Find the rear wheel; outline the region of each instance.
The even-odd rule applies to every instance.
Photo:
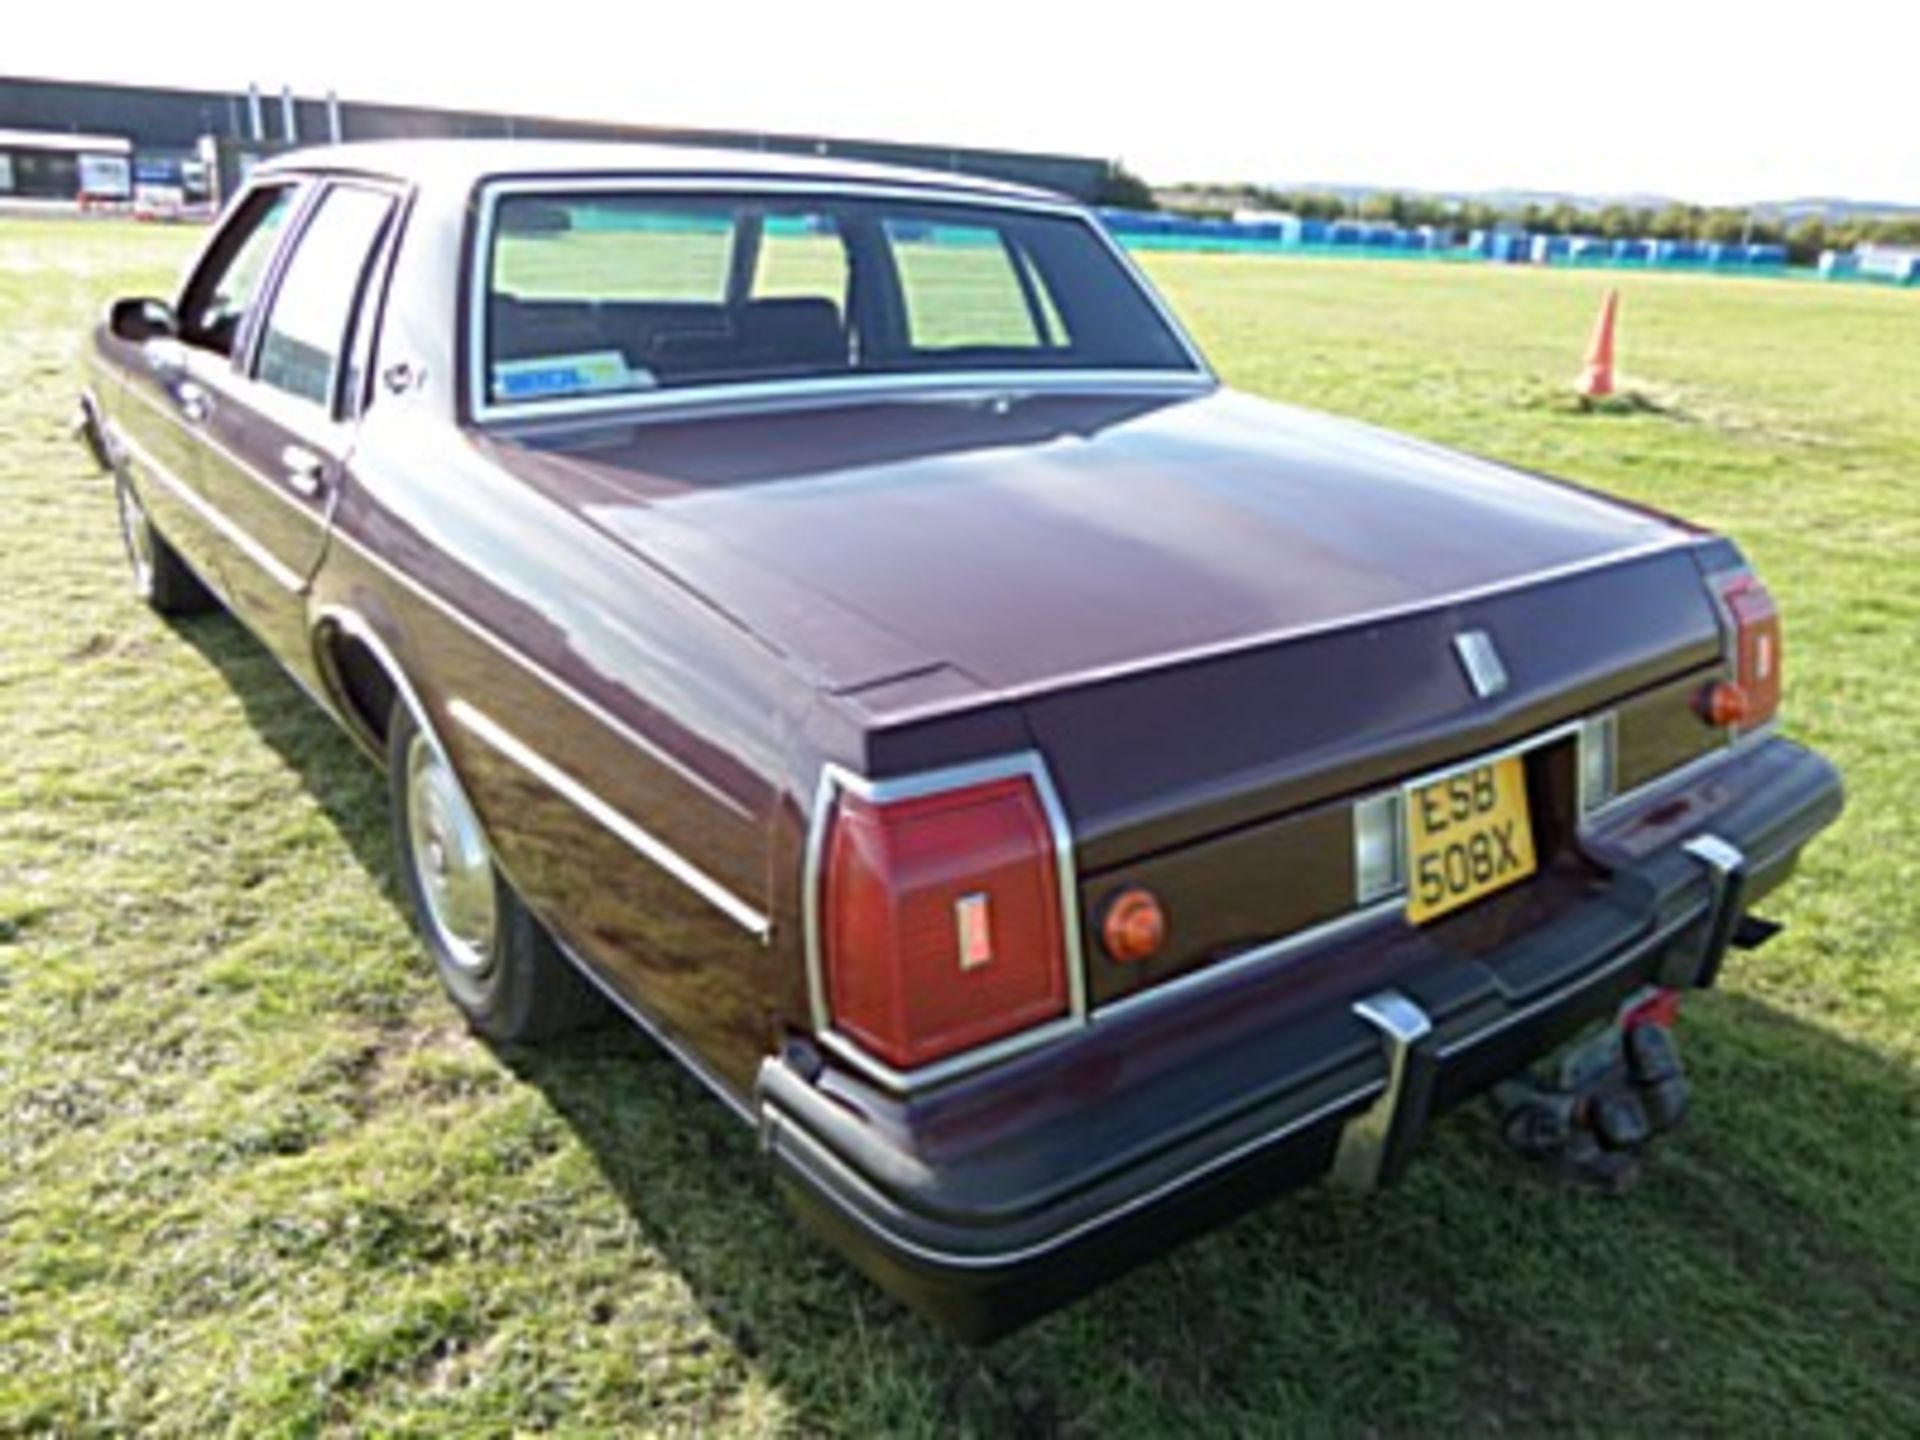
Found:
[[[123,476],[115,475],[116,503],[119,525],[136,592],[156,613],[172,616],[206,612],[215,607],[217,601],[156,528],[135,491]]]
[[[565,957],[494,866],[479,819],[450,764],[404,704],[396,705],[389,728],[388,755],[395,838],[402,880],[418,928],[445,989],[476,1032],[500,1041],[536,1041],[603,1019],[607,1002]]]

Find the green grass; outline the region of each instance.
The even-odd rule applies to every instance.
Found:
[[[1912,753],[1920,663],[1920,292],[1624,276],[1623,362],[1647,404],[1626,414],[1581,415],[1566,398],[1599,294],[1596,277],[1472,267],[1157,256],[1149,266],[1233,382],[1598,483],[1732,530],[1765,570],[1788,614],[1790,727],[1846,767],[1853,808],[1771,910],[1789,930],[1687,1008],[1698,1109],[1625,1201],[1550,1188],[1506,1156],[1478,1111],[1444,1123],[1405,1186],[1365,1203],[1318,1189],[1273,1204],[982,1355],[957,1348],[797,1234],[765,1181],[752,1137],[639,1038],[612,1031],[547,1053],[493,1052],[464,1035],[397,911],[380,781],[227,619],[163,625],[129,596],[105,486],[65,436],[79,331],[110,293],[164,289],[196,235],[151,228],[0,221],[0,1302],[0,1432],[309,1434],[569,1430],[975,1434],[1543,1432],[1920,1433],[1920,795]]]

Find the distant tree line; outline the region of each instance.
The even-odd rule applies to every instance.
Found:
[[[1850,217],[1836,221],[1810,217],[1787,223],[1736,208],[1670,204],[1658,209],[1615,204],[1588,211],[1569,203],[1502,208],[1480,201],[1450,201],[1428,196],[1381,192],[1354,199],[1331,193],[1269,189],[1258,185],[1181,187],[1156,193],[1121,167],[1114,166],[1107,190],[1116,197],[1100,203],[1136,209],[1162,208],[1187,214],[1225,217],[1239,209],[1275,211],[1321,220],[1352,219],[1393,223],[1406,227],[1431,226],[1462,232],[1512,226],[1534,233],[1595,235],[1607,238],[1648,238],[1786,244],[1795,263],[1815,263],[1823,249],[1849,250],[1861,243],[1920,246],[1920,217]]]

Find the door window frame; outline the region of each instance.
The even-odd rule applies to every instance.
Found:
[[[369,369],[382,322],[393,261],[410,210],[411,190],[403,184],[377,177],[343,176],[315,179],[271,265],[256,318],[250,316],[245,346],[236,345],[235,368],[247,388],[248,402],[290,430],[334,429],[358,419],[372,403]],[[277,302],[288,269],[326,197],[338,190],[369,191],[387,198],[390,206],[358,278],[329,374],[326,400],[320,406],[259,378],[267,320]],[[349,406],[344,383],[360,347],[363,326],[370,330],[358,392]]]

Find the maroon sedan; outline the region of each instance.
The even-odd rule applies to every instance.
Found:
[[[1671,1002],[1773,928],[1748,912],[1842,805],[1834,768],[1775,732],[1780,630],[1770,597],[1728,540],[1559,482],[1227,391],[1100,226],[1061,199],[961,177],[716,152],[447,142],[293,154],[254,173],[172,299],[119,301],[90,343],[87,436],[111,470],[137,586],[162,613],[225,605],[390,774],[400,872],[426,944],[453,1000],[483,1035],[527,1041],[618,1009],[649,1030],[759,1133],[780,1182],[809,1222],[888,1287],[973,1337],[1001,1331],[1215,1220],[1328,1170],[1364,1187],[1392,1178],[1442,1111],[1491,1090],[1522,1148],[1588,1172],[1632,1151],[1685,1106]]]

